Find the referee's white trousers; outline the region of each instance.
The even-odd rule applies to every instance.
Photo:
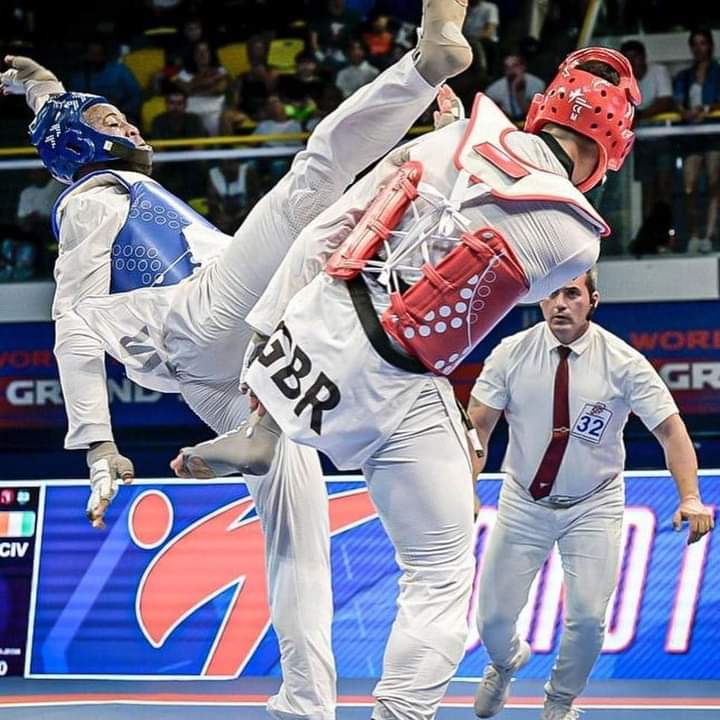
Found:
[[[196,273],[178,297],[168,322],[166,346],[184,397],[192,409],[219,434],[235,428],[248,416],[247,401],[237,390],[243,356],[252,331],[244,321],[301,228],[337,200],[358,173],[391,150],[435,97],[435,90],[418,75],[409,54],[361,89],[318,125],[305,148],[297,154],[289,172],[252,210],[221,259]],[[268,711],[279,720],[332,720],[335,716],[335,672],[330,639],[332,604],[329,552],[328,508],[323,477],[315,451],[284,442],[269,475],[248,481],[265,533],[271,618],[280,642],[283,684],[278,694],[269,700]],[[439,462],[433,480],[436,492],[453,472]]]
[[[545,691],[549,698],[568,703],[582,692],[603,644],[607,606],[617,581],[621,546],[624,494],[623,482],[618,478],[609,486],[574,506],[562,509],[552,508],[535,502],[528,492],[511,479],[505,480],[501,491],[496,522],[488,540],[479,581],[478,631],[492,662],[500,667],[509,667],[520,645],[515,623],[527,602],[530,585],[556,542],[565,576],[565,621],[558,655]]]
[[[385,652],[382,678],[374,690],[376,702],[372,717],[376,720],[431,720],[464,653],[469,599],[475,566],[472,550],[473,494],[467,447],[457,409],[441,397],[433,381],[426,380],[426,386],[398,429],[363,469],[371,497],[396,551],[396,559],[402,572],[397,614]]]

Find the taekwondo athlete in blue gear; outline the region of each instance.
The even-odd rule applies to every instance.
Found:
[[[199,264],[193,261],[189,244],[182,231],[193,222],[214,230],[211,224],[186,204],[157,184],[143,179],[130,183],[116,173],[117,180],[126,187],[130,197],[130,209],[125,223],[112,244],[112,262],[111,293],[133,290],[139,287],[172,285],[189,276]],[[152,166],[152,149],[146,145],[137,147],[130,139],[107,134],[97,130],[83,119],[83,113],[93,106],[111,103],[102,96],[79,93],[65,93],[48,99],[30,126],[31,141],[37,148],[43,162],[57,180],[71,185],[81,168],[93,163],[124,161],[141,172],[149,173]],[[54,212],[51,226],[58,241],[60,229]],[[64,194],[56,201],[56,207],[63,203]],[[83,178],[83,183],[94,177],[92,173]],[[74,184],[66,193],[76,191],[78,186]]]
[[[232,239],[193,216],[181,231],[189,247],[195,272],[178,282],[111,293],[113,248],[125,228],[140,190],[160,193],[159,184],[138,172],[130,146],[150,151],[137,130],[118,109],[99,100],[90,102],[72,129],[93,142],[87,157],[74,131],[70,142],[61,142],[51,121],[47,136],[37,133],[47,167],[66,183],[75,181],[54,210],[59,242],[53,315],[56,325],[56,353],[69,421],[66,448],[88,450],[92,489],[89,511],[99,527],[121,477],[132,479],[132,463],[121,455],[113,442],[105,374],[106,351],[125,365],[128,376],[146,387],[167,392],[180,392],[193,410],[218,433],[237,427],[248,415],[247,401],[238,391],[238,380],[252,329],[243,321],[301,229],[337,200],[358,173],[392,149],[435,97],[437,87],[426,79],[430,69],[441,67],[450,55],[446,44],[440,45],[433,27],[444,28],[439,6],[416,55],[409,53],[321,122],[305,147],[296,154],[289,173],[257,204]],[[265,534],[271,617],[280,640],[283,686],[267,703],[270,715],[288,720],[330,720],[334,719],[335,677],[330,641],[331,598],[327,496],[317,454],[282,439],[267,476],[246,476]],[[28,58],[7,57],[11,69],[0,76],[3,92],[13,87],[25,93],[29,105],[38,114],[45,103],[66,91],[51,73]],[[100,145],[82,131],[85,124],[106,137]],[[118,144],[131,151],[130,157],[116,157]],[[437,61],[431,59],[432,42],[438,44]],[[71,113],[80,112],[81,104],[71,103]]]

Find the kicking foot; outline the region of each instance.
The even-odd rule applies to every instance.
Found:
[[[500,668],[491,663],[486,666],[483,677],[476,691],[474,706],[475,714],[480,718],[487,718],[492,717],[502,710],[510,694],[510,685],[514,674],[527,663],[531,655],[530,648],[527,642],[521,641],[519,649],[509,668]]]
[[[430,85],[435,86],[467,69],[472,62],[472,49],[462,33],[462,28],[467,10],[467,0],[423,0],[423,14],[421,27],[418,32],[419,38],[415,56],[415,64],[418,71]]]
[[[542,720],[579,720],[581,710],[573,707],[571,703],[561,702],[552,700],[546,697],[543,711]]]
[[[269,472],[281,430],[269,414],[260,415],[254,414],[238,428],[214,439],[189,448],[183,448],[170,465],[178,477],[206,479],[233,474],[265,475]]]

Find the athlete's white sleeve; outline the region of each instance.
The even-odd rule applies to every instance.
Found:
[[[56,341],[54,349],[59,371],[68,423],[68,430],[65,440],[65,449],[85,449],[93,442],[113,440],[108,401],[105,365],[105,351],[101,340],[74,311],[70,310],[57,319],[55,323]]]
[[[84,298],[108,295],[110,281],[110,254],[112,244],[127,215],[129,204],[127,195],[108,188],[81,193],[64,203],[60,218],[59,256],[55,266],[56,289],[53,310],[56,337],[55,350],[68,420],[68,432],[65,439],[66,449],[85,449],[91,442],[113,440],[108,401],[105,365],[105,350],[101,339],[79,316],[73,308]]]

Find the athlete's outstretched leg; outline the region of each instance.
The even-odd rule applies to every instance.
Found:
[[[277,694],[269,699],[267,708],[270,715],[279,720],[335,720],[336,679],[331,643],[332,597],[329,551],[329,531],[328,500],[318,455],[314,450],[296,445],[283,437],[269,474],[261,478],[245,477],[263,527],[271,618],[280,645],[283,682]]]
[[[470,48],[460,33],[466,10],[461,0],[426,0],[423,21],[424,30],[417,48],[348,98],[316,127],[305,148],[297,153],[288,173],[255,207],[235,234],[235,239],[218,265],[216,282],[228,298],[218,310],[219,315],[245,318],[300,231],[339,198],[360,172],[392,150],[435,97],[440,84],[469,65],[471,61]]]

